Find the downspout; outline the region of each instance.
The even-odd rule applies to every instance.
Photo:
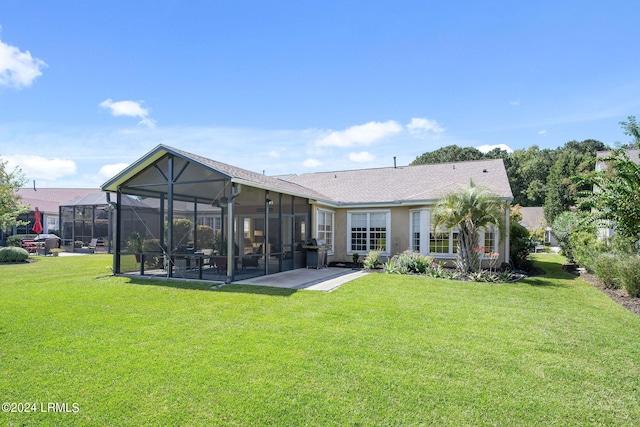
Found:
[[[234,199],[242,192],[242,184],[237,183],[232,191],[228,200],[228,210],[227,214],[228,218],[227,228],[228,226],[227,253],[227,277],[225,283],[230,283],[233,281],[233,277],[235,273],[233,269],[234,267],[235,254],[234,249],[233,229],[234,213],[233,207],[234,205]]]
[[[115,233],[115,239],[114,262],[114,274],[121,274],[121,263],[122,227],[122,217],[121,213],[122,209],[122,196],[121,189],[118,187],[116,195],[116,213],[115,224],[116,228]]]
[[[505,221],[505,233],[504,233],[506,237],[504,246],[505,248],[505,261],[508,265],[509,264],[511,263],[510,254],[510,205],[507,205]]]

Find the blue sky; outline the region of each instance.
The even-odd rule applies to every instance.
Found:
[[[4,0],[0,10],[0,157],[23,170],[27,178],[41,187],[96,187],[160,143],[269,175],[387,166],[407,164],[421,154],[451,144],[476,147],[555,148],[571,140],[597,139],[608,144],[628,141],[617,122],[640,113],[640,31],[636,22],[640,9],[638,1],[548,1],[528,2],[486,1],[187,1],[42,1]]]

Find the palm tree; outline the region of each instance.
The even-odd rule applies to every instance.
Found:
[[[480,270],[479,235],[479,230],[492,225],[497,227],[499,235],[503,234],[506,218],[507,202],[484,188],[478,187],[471,181],[470,186],[450,193],[444,196],[437,203],[433,211],[433,222],[432,226],[434,230],[444,227],[448,229],[458,228],[457,251],[457,266],[463,273],[474,272]]]

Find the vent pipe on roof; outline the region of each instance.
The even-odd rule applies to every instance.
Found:
[[[33,190],[36,191],[37,191],[36,186],[36,182],[37,181],[33,180]]]
[[[394,169],[397,168],[396,163],[396,156],[393,157],[394,161]]]

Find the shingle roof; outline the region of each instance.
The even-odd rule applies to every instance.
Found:
[[[640,163],[640,150],[634,149],[628,149],[626,151],[631,161],[635,163]],[[607,157],[611,155],[613,151],[600,151],[596,153],[596,157],[599,158]]]
[[[543,207],[521,207],[520,210],[522,217],[520,224],[530,230],[541,228],[545,228],[547,225],[544,213]]]
[[[316,199],[322,199],[327,196],[311,188],[304,187],[297,183],[277,177],[268,176],[220,162],[170,147],[164,146],[164,148],[174,152],[217,171],[226,175],[235,182],[242,182],[249,183],[264,189],[283,192],[289,194],[297,194]]]
[[[286,177],[291,181],[320,192],[339,204],[376,204],[399,203],[415,203],[435,200],[452,191],[469,185],[471,180],[478,186],[487,188],[500,197],[509,198],[513,197],[502,159],[451,163],[355,170],[313,173]]]
[[[456,189],[468,186],[471,180],[478,186],[485,187],[500,197],[509,199],[513,197],[502,159],[425,165],[312,173],[300,175],[284,175],[276,177],[268,176],[233,166],[164,145],[159,145],[136,162],[102,186],[103,191],[114,191],[122,184],[167,154],[178,156],[224,176],[234,182],[265,189],[317,200],[328,205],[396,204],[400,203],[411,204],[431,202]]]
[[[53,213],[58,214],[58,208],[66,202],[91,194],[100,194],[101,190],[98,188],[39,188],[35,190],[32,188],[21,188],[16,191],[21,196],[23,204],[30,205],[33,210],[37,206],[41,212]]]
[[[84,206],[107,205],[108,201],[106,192],[97,192],[99,193],[89,194],[61,204],[61,206]],[[126,195],[122,195],[122,205],[126,206],[142,208],[149,207],[147,204],[132,197]],[[111,197],[111,201],[116,202],[116,196],[112,194]]]

